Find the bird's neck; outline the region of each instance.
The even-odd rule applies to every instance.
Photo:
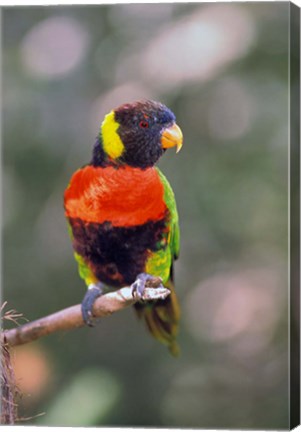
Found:
[[[132,164],[128,161],[121,159],[123,158],[115,159],[111,158],[104,150],[103,141],[100,134],[96,139],[96,141],[93,148],[92,157],[90,164],[95,167],[100,167],[104,168],[109,167],[113,167],[117,169],[126,166],[130,166],[134,168],[139,168],[144,171],[145,170],[154,167],[154,164],[146,164],[140,166],[137,162],[136,164]]]
[[[108,157],[103,148],[103,143],[101,137],[102,136],[98,136],[94,145],[92,155],[91,165],[95,167],[101,167],[106,168],[104,167],[112,166],[117,167],[117,162],[113,161]]]

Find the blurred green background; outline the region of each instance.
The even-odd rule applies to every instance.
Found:
[[[142,426],[281,429],[288,427],[287,250],[288,32],[288,3],[209,4],[149,4],[70,7],[15,7],[2,9],[3,79],[3,265],[4,281],[3,300],[32,320],[81,301],[86,288],[78,275],[65,223],[62,196],[70,176],[79,167],[90,160],[92,147],[104,114],[122,103],[144,98],[159,100],[173,109],[184,134],[184,147],[178,156],[169,151],[158,164],[171,182],[177,198],[181,229],[181,254],[176,266],[176,285],[183,311],[179,338],[182,351],[180,358],[173,359],[164,347],[152,339],[130,309],[106,318],[94,329],[85,328],[64,334],[54,335],[16,349],[13,354],[19,386],[24,393],[19,413],[37,425],[76,426]]]

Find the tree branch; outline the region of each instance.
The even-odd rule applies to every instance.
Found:
[[[65,331],[81,327],[85,325],[82,318],[81,309],[81,305],[75,305],[31,322],[25,324],[16,328],[4,331],[4,337],[9,346],[14,346],[24,344],[58,331]],[[132,296],[132,287],[124,287],[119,290],[105,294],[96,300],[93,307],[93,314],[96,318],[106,316],[132,305],[138,300]],[[153,278],[152,282],[145,289],[143,296],[143,301],[148,301],[162,299],[166,298],[171,292],[166,288],[158,286],[161,281],[158,281],[159,278]]]

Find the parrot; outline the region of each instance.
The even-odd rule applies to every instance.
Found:
[[[134,304],[138,317],[143,320],[152,336],[167,347],[175,357],[180,353],[177,338],[180,316],[180,306],[174,288],[174,261],[179,257],[180,239],[179,220],[174,193],[167,179],[155,164],[169,148],[176,147],[177,152],[181,149],[183,142],[183,135],[173,112],[162,103],[151,100],[140,100],[130,103],[126,103],[109,112],[103,119],[93,148],[91,161],[74,172],[64,194],[64,209],[75,258],[80,276],[88,287],[81,304],[81,310],[84,324],[93,327],[93,303],[108,290],[116,290],[125,286],[130,286],[134,295],[140,300]],[[155,277],[161,278],[162,286],[167,287],[171,293],[164,299],[143,302],[143,294],[147,281]]]

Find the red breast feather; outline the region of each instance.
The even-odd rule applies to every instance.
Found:
[[[117,168],[111,167],[104,168],[89,165],[75,172],[68,187],[65,192],[64,198],[66,217],[79,218],[83,221],[101,223],[107,221],[111,222],[113,226],[133,226],[142,224],[150,220],[157,220],[163,218],[167,207],[164,202],[164,189],[157,172],[154,168],[150,168],[143,170],[126,166]]]

